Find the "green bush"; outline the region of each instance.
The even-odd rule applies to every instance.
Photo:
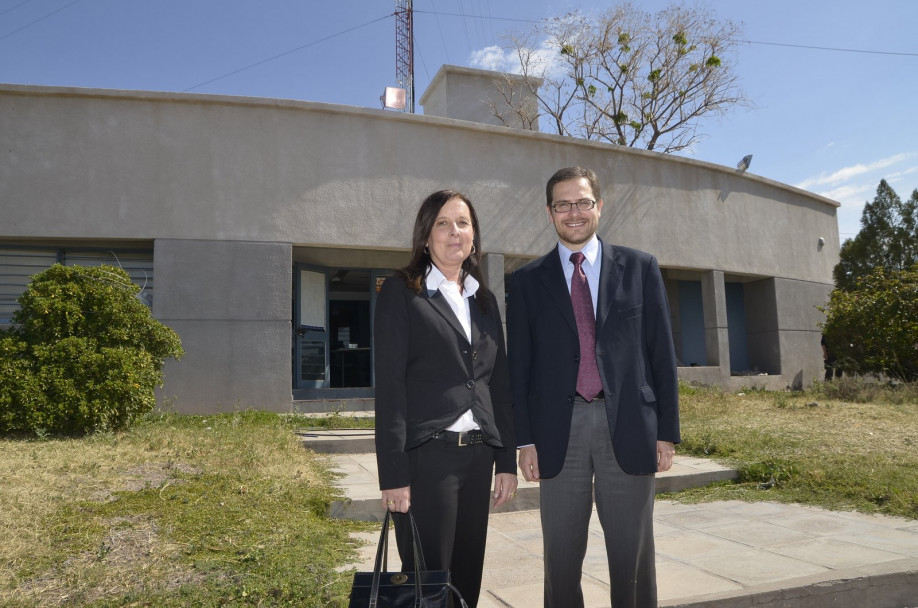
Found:
[[[135,418],[155,408],[154,388],[162,383],[162,370],[166,356],[180,358],[183,352],[178,334],[154,319],[150,311],[137,297],[139,290],[124,270],[110,266],[88,267],[56,265],[35,276],[19,301],[20,308],[14,315],[12,328],[0,336],[0,369],[5,380],[0,386],[0,432],[54,433],[74,434],[126,428]]]
[[[37,376],[33,372],[35,365],[28,344],[5,331],[0,337],[0,409],[0,431],[4,431],[29,428],[27,424],[27,412],[35,410],[43,400]]]
[[[838,366],[845,372],[857,374],[880,374],[905,382],[918,381],[918,264],[910,270],[898,271],[887,271],[878,266],[871,274],[857,279],[854,290],[835,289],[831,294],[829,303],[823,310],[827,316],[823,328],[829,350],[835,354]]]

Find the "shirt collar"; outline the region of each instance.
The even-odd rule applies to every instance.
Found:
[[[600,243],[595,233],[592,238],[584,245],[580,251],[584,254],[585,258],[591,267],[595,265],[600,252]],[[558,246],[559,254],[563,263],[570,263],[570,256],[574,252],[559,241]]]
[[[449,282],[436,265],[431,264],[428,269],[426,280],[426,288],[430,291],[438,291],[441,285]],[[463,297],[473,297],[479,288],[479,283],[471,274],[467,274],[463,282],[463,289],[462,293]]]

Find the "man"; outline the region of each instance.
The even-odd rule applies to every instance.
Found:
[[[677,373],[668,306],[658,262],[650,254],[605,243],[595,235],[603,205],[598,177],[589,169],[574,167],[558,170],[546,184],[547,212],[560,240],[556,248],[513,273],[507,314],[509,359],[520,467],[526,480],[540,482],[541,517],[545,557],[544,594],[546,608],[583,607],[581,576],[595,489],[596,509],[603,529],[610,573],[612,606],[642,608],[657,606],[653,528],[654,472],[671,469],[675,443],[679,442]]]

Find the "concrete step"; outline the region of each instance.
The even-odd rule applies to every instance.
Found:
[[[370,521],[381,521],[384,514],[381,504],[373,440],[373,431],[368,429],[323,430],[298,432],[303,446],[314,451],[330,455],[333,467],[344,476],[337,482],[345,495],[345,499],[333,502],[330,511],[331,517]],[[705,459],[677,455],[671,470],[657,475],[657,493],[673,492],[695,487],[700,487],[714,482],[736,479],[738,472]],[[516,498],[493,512],[537,510],[539,506],[539,484],[523,480],[522,474],[518,473],[520,481]]]
[[[375,399],[371,398],[341,398],[337,399],[303,400],[294,400],[292,409],[293,413],[300,414],[305,414],[328,415],[336,413],[343,415],[349,415],[353,413],[358,413],[362,415],[374,413],[375,403]]]
[[[303,446],[318,453],[335,454],[350,454],[375,453],[374,429],[311,429],[305,428],[296,431],[298,439]]]

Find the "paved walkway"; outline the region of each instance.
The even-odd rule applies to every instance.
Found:
[[[658,588],[661,607],[704,608],[909,608],[918,607],[918,521],[765,502],[749,503],[733,501],[688,505],[658,499],[654,509]],[[492,512],[480,608],[539,608],[542,596],[542,545],[539,521],[537,484],[522,483],[515,502]],[[373,520],[382,515],[370,431],[305,435],[302,442],[308,447],[329,453],[335,467],[345,475],[339,482],[349,500],[334,506],[333,515]],[[583,588],[587,607],[609,607],[608,576],[601,529],[595,516],[583,570]],[[713,480],[731,478],[735,473],[707,460],[677,456],[673,470],[658,477],[658,488],[676,489],[709,483]],[[372,570],[379,532],[360,535],[367,541],[356,569]],[[390,563],[399,564],[393,541],[390,545]]]

